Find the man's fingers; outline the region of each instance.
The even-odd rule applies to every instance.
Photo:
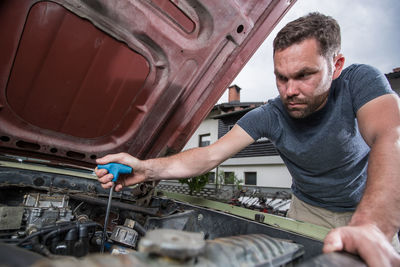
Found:
[[[343,245],[342,238],[340,230],[335,229],[331,231],[330,231],[328,235],[326,237],[324,241],[323,251],[324,253],[328,253],[336,251],[340,251],[344,249]]]
[[[124,184],[118,181],[115,187],[115,191],[120,191],[123,187],[133,185],[139,183],[144,182],[145,177],[140,169],[141,167],[140,160],[126,153],[120,153],[116,154],[110,154],[96,160],[97,164],[120,163],[129,166],[133,168],[133,173],[124,176]],[[103,184],[108,184],[112,180],[113,176],[105,169],[100,169],[96,168],[94,173],[98,176],[98,180],[102,183],[103,188],[108,188],[112,185],[104,187]]]
[[[111,182],[107,182],[109,183],[103,183],[101,184],[102,188],[107,189],[111,188],[113,183]]]
[[[110,154],[105,156],[101,158],[96,159],[96,163],[98,164],[117,163],[124,164],[132,167],[133,161],[132,162],[133,157],[126,153],[119,153],[115,154]]]
[[[101,158],[96,159],[96,163],[99,164],[106,164],[112,162],[118,162],[122,156],[121,153],[117,153],[119,154],[109,154]]]
[[[109,172],[105,169],[99,169],[96,167],[95,171],[94,171],[96,175],[96,176],[101,177],[107,174]]]
[[[356,226],[347,226],[334,229],[325,237],[323,251],[325,253],[344,250],[354,254],[359,254],[362,259],[366,262],[368,266],[376,267],[389,266],[400,266],[400,257],[385,236],[376,225],[367,224],[366,225]]]
[[[122,184],[116,184],[115,189],[116,192],[118,192],[122,190],[123,186]]]
[[[103,184],[105,184],[111,182],[113,178],[113,174],[108,173],[108,174],[105,175],[97,179]]]

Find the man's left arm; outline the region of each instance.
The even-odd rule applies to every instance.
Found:
[[[391,239],[400,227],[400,121],[400,115],[399,100],[397,96],[393,94],[387,94],[370,101],[359,109],[357,116],[360,132],[371,149],[368,166],[367,182],[365,191],[362,199],[351,221],[350,225],[357,225],[370,222],[374,224],[385,234],[388,239]]]
[[[391,246],[389,242],[400,228],[400,101],[396,94],[387,94],[376,98],[363,105],[357,112],[357,118],[360,131],[364,139],[371,149],[368,166],[367,182],[364,194],[348,226],[335,229],[329,233],[325,241],[324,252],[343,250],[358,254],[371,266],[388,265],[386,266],[400,265],[400,258]]]

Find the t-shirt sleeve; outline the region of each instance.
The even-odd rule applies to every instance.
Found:
[[[353,70],[349,74],[349,87],[351,92],[353,105],[353,110],[355,114],[363,105],[376,98],[383,95],[388,94],[394,93],[389,83],[384,74],[374,67],[367,65],[356,65]]]
[[[277,129],[276,125],[277,121],[274,117],[274,112],[271,107],[271,104],[266,104],[252,110],[244,115],[237,123],[240,127],[244,130],[255,140],[265,137],[270,139]]]

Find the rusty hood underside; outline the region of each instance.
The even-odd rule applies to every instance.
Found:
[[[24,154],[70,161],[89,166],[93,165],[95,159],[109,153],[128,152],[140,158],[157,157],[180,151],[230,83],[255,51],[294,2],[286,0],[229,0],[224,1],[204,0],[143,0],[139,1],[129,0],[110,1],[106,0],[62,0],[46,1],[24,0],[5,0],[0,3],[0,141],[2,153]]]

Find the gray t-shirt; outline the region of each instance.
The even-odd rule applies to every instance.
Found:
[[[367,176],[367,167],[370,148],[365,142],[359,132],[356,116],[358,109],[371,100],[384,94],[393,93],[385,76],[376,69],[367,65],[351,65],[342,71],[340,77],[333,81],[327,103],[322,109],[303,119],[295,119],[289,116],[279,97],[268,101],[268,103],[251,111],[241,118],[237,124],[242,128],[255,140],[264,137],[270,139],[279,152],[293,178],[292,189],[295,196],[307,203],[334,211],[351,211],[355,209],[361,198],[364,190]]]

